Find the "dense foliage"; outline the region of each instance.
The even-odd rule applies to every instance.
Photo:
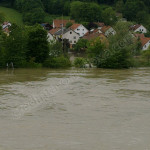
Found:
[[[139,23],[143,23],[146,24],[150,23],[150,0],[0,0],[0,2],[4,2],[8,4],[9,3],[10,5],[8,6],[16,8],[18,10],[23,13],[23,19],[25,23],[30,24],[39,23],[44,21],[45,15],[47,13],[53,15],[51,14],[58,15],[64,15],[69,16],[79,22],[103,21],[107,24],[113,24],[116,20],[115,13],[117,12],[122,13],[124,17],[131,21],[135,21]]]
[[[12,67],[12,62],[15,68],[22,67],[41,67],[42,65],[46,67],[56,68],[61,67],[66,67],[70,66],[70,62],[67,56],[66,58],[64,54],[62,48],[62,44],[58,42],[49,44],[47,40],[47,33],[40,25],[36,25],[28,27],[20,27],[14,24],[13,24],[10,29],[11,31],[9,36],[2,32],[2,29],[0,29],[0,68],[6,67]]]
[[[109,38],[109,44],[108,46],[103,44],[99,41],[99,39],[92,41],[90,43],[88,47],[88,54],[90,59],[91,57],[91,60],[97,67],[102,68],[114,68],[112,69],[121,68],[128,68],[132,66],[133,66],[132,61],[133,57],[137,55],[137,51],[139,51],[137,44],[134,40],[133,36],[132,35],[128,33],[128,25],[130,24],[124,24],[126,23],[119,22],[115,27],[117,34]]]

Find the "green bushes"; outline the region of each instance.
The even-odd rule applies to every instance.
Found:
[[[85,67],[86,61],[84,58],[76,58],[74,61],[74,66],[78,68],[82,68]]]
[[[53,68],[64,68],[71,67],[71,63],[69,59],[63,56],[61,56],[52,58],[51,57],[46,60],[43,65],[44,67]]]

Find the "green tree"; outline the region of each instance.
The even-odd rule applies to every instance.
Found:
[[[102,59],[104,52],[105,54],[105,46],[99,39],[98,37],[97,39],[95,39],[89,42],[87,51],[89,58],[90,58],[94,59],[92,60],[95,65],[98,65],[99,59],[100,56]]]
[[[148,10],[146,6],[143,1],[139,0],[127,0],[125,4],[124,11],[123,12],[124,18],[125,16],[128,20],[133,21],[135,21],[139,18],[136,18],[142,15],[140,14],[137,15],[137,13],[139,13],[141,11],[145,11],[147,14]]]
[[[67,22],[66,27],[67,28],[71,27],[73,24],[72,22]]]
[[[104,23],[108,25],[112,25],[116,23],[117,20],[116,13],[111,7],[107,8],[102,12],[102,14]]]
[[[133,57],[133,52],[135,48],[134,40],[132,36],[128,31],[128,28],[129,24],[125,24],[124,22],[118,22],[115,28],[117,32],[118,33],[113,36],[110,36],[108,40],[109,40],[109,47],[107,48],[105,48],[99,40],[95,41],[92,43],[90,45],[88,49],[89,54],[90,58],[92,58],[95,65],[100,68],[115,68],[113,69],[120,68],[128,68],[133,65],[132,64],[131,61]]]
[[[116,11],[120,13],[122,13],[122,12],[124,8],[124,1],[122,0],[118,0],[116,3]]]
[[[40,25],[36,25],[32,27],[29,31],[28,37],[28,41],[27,45],[28,49],[27,56],[28,60],[33,59],[37,63],[42,63],[46,60],[49,55],[49,50],[47,38],[47,33]]]
[[[150,62],[150,48],[149,46],[148,50],[143,51],[142,55],[143,57],[146,61],[149,66]]]
[[[71,7],[70,14],[73,19],[74,19],[78,22],[90,22],[97,21],[101,20],[102,16],[101,18],[101,9],[99,5],[95,3],[88,3],[77,1],[75,1],[71,3]]]
[[[86,39],[79,39],[74,48],[75,51],[77,52],[81,52],[86,51],[88,43],[88,40]]]
[[[26,39],[27,37],[25,36],[24,29],[22,29],[22,28],[15,25],[12,25],[11,30],[11,31],[10,35],[6,38],[5,43],[6,54],[5,57],[7,63],[9,63],[13,62],[14,66],[17,67],[22,67],[22,66],[26,61],[26,53],[27,49],[26,44]]]
[[[6,38],[6,36],[3,32],[1,26],[0,29],[0,67],[5,67],[6,65],[5,55],[5,51],[4,42]]]
[[[3,13],[0,13],[0,23],[3,23],[5,19],[5,17]]]

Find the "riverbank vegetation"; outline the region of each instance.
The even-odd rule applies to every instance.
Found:
[[[94,22],[103,22],[107,25],[111,25],[117,33],[113,36],[108,37],[107,42],[103,42],[98,38],[89,41],[85,39],[80,39],[73,48],[74,53],[83,53],[85,57],[75,59],[74,63],[71,63],[76,67],[85,67],[87,63],[92,64],[99,68],[126,68],[142,66],[150,66],[150,50],[142,52],[141,43],[132,36],[129,32],[129,28],[134,22],[143,24],[149,31],[144,35],[146,36],[150,35],[150,1],[148,0],[85,0],[72,0],[74,1],[66,0],[27,0],[0,0],[0,4],[6,7],[0,7],[0,22],[7,21],[14,23],[10,28],[10,32],[9,37],[0,30],[0,67],[6,67],[13,63],[14,67],[42,67],[59,68],[70,67],[71,65],[68,54],[68,47],[61,44],[61,42],[55,41],[48,43],[47,38],[47,32],[39,24],[46,21],[52,24],[52,18],[61,18],[63,14],[70,19],[74,19],[78,23],[82,23],[87,29],[91,29]],[[121,18],[126,18],[129,22],[119,22]]]
[[[62,48],[61,43],[55,43],[50,45],[47,40],[47,31],[46,31],[39,25],[30,26],[26,27],[20,27],[14,24],[11,27],[11,31],[9,36],[3,33],[1,29],[0,30],[0,67],[3,68],[8,67],[12,67],[12,63],[14,68],[18,68],[29,67],[33,68],[42,67],[49,67],[53,68],[66,67],[70,67],[70,61],[68,57],[63,51]]]

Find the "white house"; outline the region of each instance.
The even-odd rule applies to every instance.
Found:
[[[11,23],[9,22],[5,22],[2,24],[2,28],[4,31],[5,28],[9,28],[11,25]]]
[[[79,34],[78,34],[74,31],[71,29],[62,29],[64,30],[59,30],[59,31],[55,33],[56,38],[59,39],[57,38],[63,39],[67,39],[69,41],[70,45],[73,45],[77,43],[80,37]]]
[[[55,41],[55,39],[51,33],[49,31],[47,37],[48,35],[48,40],[47,38],[48,42]]]
[[[81,24],[73,24],[70,28],[74,31],[79,34],[80,37],[82,37],[89,31]]]
[[[110,35],[115,35],[116,33],[116,31],[110,26],[103,26],[100,31],[103,33],[105,33],[103,34],[107,37]]]
[[[142,25],[137,24],[132,26],[131,25],[130,30],[131,30],[135,32],[146,33],[147,33],[147,29]]]
[[[144,37],[145,38],[141,38],[142,48],[142,50],[147,50],[149,48],[150,44],[150,38]]]

